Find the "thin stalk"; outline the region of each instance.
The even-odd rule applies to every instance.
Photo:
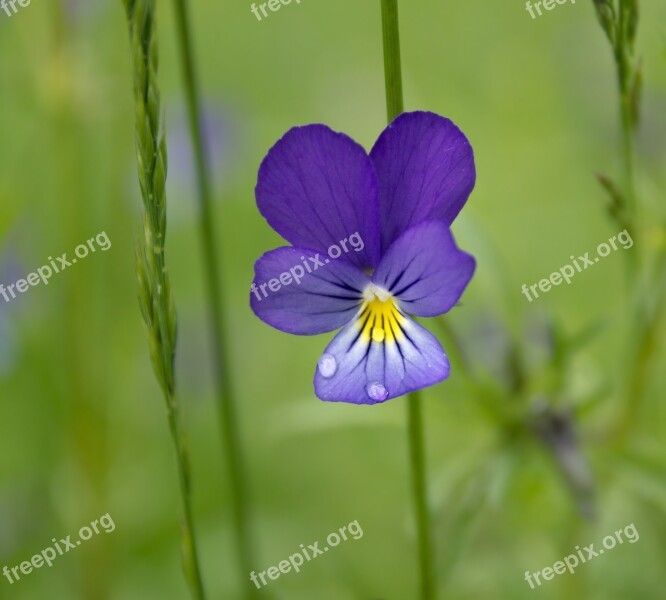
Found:
[[[183,568],[193,600],[205,600],[205,596],[197,552],[192,511],[189,457],[175,393],[174,363],[176,343],[176,315],[165,258],[166,224],[166,183],[167,161],[157,74],[159,53],[156,39],[155,0],[124,0],[128,23],[133,73],[136,148],[139,180],[143,203],[143,235],[137,245],[137,274],[139,286],[139,300],[148,335],[151,363],[165,400],[170,433],[175,451],[182,503],[181,545]]]
[[[639,110],[642,82],[642,72],[640,62],[635,61],[634,52],[639,16],[639,0],[593,0],[598,19],[611,47],[615,65],[619,97],[620,137],[619,152],[622,169],[622,179],[621,192],[607,177],[602,183],[611,196],[612,213],[622,227],[626,227],[634,232],[639,224],[639,209],[635,181],[635,137],[639,116]],[[631,291],[637,278],[639,265],[638,252],[627,253],[627,264],[628,270],[627,287]]]
[[[231,487],[235,534],[241,572],[249,575],[253,566],[253,550],[251,541],[247,486],[243,475],[245,471],[238,426],[238,421],[231,383],[231,372],[227,360],[228,352],[223,299],[221,288],[220,266],[217,258],[219,254],[214,233],[211,196],[211,184],[202,135],[201,103],[190,28],[188,9],[185,0],[174,0],[177,29],[185,88],[190,133],[194,152],[200,210],[200,227],[207,291],[211,341],[214,363],[220,424]]]
[[[620,205],[622,216],[621,225],[628,225],[634,235],[640,235],[639,227],[643,223],[635,185],[636,133],[639,119],[642,81],[641,63],[636,61],[634,51],[639,22],[639,0],[594,0],[599,21],[613,49],[619,92],[621,137],[620,152],[623,174],[623,192],[615,195],[615,203]],[[652,276],[640,278],[648,257],[641,257],[640,247],[627,255],[627,291],[631,315],[629,331],[630,343],[625,345],[628,356],[623,359],[623,364],[629,364],[623,390],[624,403],[615,428],[618,441],[625,442],[637,421],[649,383],[653,358],[657,352],[660,340],[655,328],[661,319],[660,302],[663,291],[659,283],[659,268]],[[659,255],[655,257],[658,266],[662,260]],[[655,308],[649,307],[656,300]]]
[[[622,136],[621,153],[624,176],[624,184],[627,201],[627,207],[632,223],[636,224],[637,211],[635,184],[634,165],[635,159],[636,103],[638,99],[634,97],[635,91],[633,84],[633,79],[636,75],[632,62],[633,56],[633,41],[628,38],[629,21],[630,17],[628,6],[625,0],[620,0],[615,55],[620,96],[620,116]]]
[[[616,64],[619,93],[620,111],[621,144],[620,151],[624,181],[624,190],[630,222],[635,229],[639,222],[635,183],[635,145],[637,98],[632,79],[638,75],[632,65],[633,57],[633,40],[628,36],[631,6],[626,0],[619,0],[617,15],[616,40],[614,52]],[[636,251],[629,254],[628,299],[634,314],[630,334],[636,336],[637,342],[631,351],[625,389],[626,404],[619,428],[621,441],[625,441],[635,425],[647,386],[649,373],[650,358],[656,347],[656,339],[652,330],[645,300],[637,293],[638,271],[639,263]]]
[[[428,508],[422,409],[420,393],[414,392],[407,400],[408,412],[407,416],[412,489],[418,539],[420,578],[420,600],[433,600],[436,596],[434,574],[430,519]],[[403,98],[400,51],[398,7],[397,0],[381,0],[387,113],[389,123],[403,112]]]
[[[382,0],[382,17],[385,81],[388,121],[390,122],[403,112],[404,108],[402,83],[400,49],[398,9],[397,0]]]
[[[661,338],[660,333],[663,329],[663,324],[666,317],[666,253],[660,250],[653,271],[654,275],[651,279],[650,303],[646,300],[642,300],[642,311],[636,311],[636,334],[637,340],[630,357],[625,388],[626,405],[617,427],[617,441],[621,444],[625,443],[636,426],[639,418],[643,400],[648,390],[655,359],[659,351]]]
[[[611,20],[606,28],[611,32],[608,36],[614,51],[619,92],[621,140],[620,149],[624,182],[624,195],[626,199],[626,213],[631,226],[638,234],[638,228],[642,223],[635,182],[636,140],[642,81],[641,64],[635,60],[634,51],[639,18],[639,0],[619,0],[616,6],[608,13]],[[639,290],[642,263],[638,248],[628,255],[628,290],[631,302],[632,322],[630,334],[636,338],[636,343],[630,345],[626,383],[624,388],[625,404],[618,427],[620,443],[626,441],[637,422],[649,382],[653,357],[657,354],[659,339],[655,328],[660,320],[659,298],[662,292],[659,281],[659,269],[655,270],[656,277],[643,278],[644,291]],[[657,299],[656,308],[651,309],[650,304],[653,298]],[[656,257],[658,265],[662,259]]]
[[[170,393],[167,397],[167,413],[170,431],[174,445],[176,456],[180,490],[183,501],[183,517],[181,527],[181,550],[185,573],[193,596],[197,600],[205,600],[205,595],[200,570],[193,524],[194,520],[191,502],[191,483],[189,461],[185,436],[181,423],[177,402],[174,394]]]
[[[631,216],[632,222],[635,226],[637,219],[636,213],[637,209],[635,182],[635,130],[632,122],[633,121],[630,92],[625,89],[621,89],[621,113],[622,135],[622,160],[624,175],[624,180],[629,213]]]
[[[436,597],[433,562],[433,557],[430,522],[427,498],[427,489],[422,409],[422,401],[420,393],[414,392],[407,398],[409,446],[413,498],[415,510],[420,573],[420,599],[425,600],[432,600]]]

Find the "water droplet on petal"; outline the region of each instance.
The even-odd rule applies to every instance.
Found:
[[[331,378],[336,372],[338,367],[337,362],[334,356],[326,353],[321,356],[318,362],[318,368],[321,375],[325,378]]]
[[[376,382],[369,383],[366,387],[366,391],[370,399],[380,402],[386,400],[389,394],[388,390],[385,387],[382,383],[375,381]]]
[[[380,343],[384,341],[385,337],[385,333],[384,329],[380,328],[374,328],[372,331],[372,339],[375,341]]]

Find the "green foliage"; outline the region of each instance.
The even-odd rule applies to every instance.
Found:
[[[133,72],[136,144],[139,181],[143,203],[143,240],[137,244],[137,273],[141,311],[148,330],[150,357],[156,377],[162,389],[166,402],[170,429],[176,453],[185,514],[183,523],[182,540],[183,565],[193,598],[203,600],[204,595],[194,536],[190,495],[191,491],[189,457],[180,419],[175,387],[174,362],[176,347],[176,318],[171,286],[167,270],[165,254],[167,215],[166,188],[167,160],[166,144],[163,132],[159,86],[157,78],[158,58],[154,0],[125,0],[129,30]]]
[[[452,378],[422,394],[439,598],[498,600],[662,600],[666,529],[663,441],[666,435],[664,325],[664,191],[664,120],[659,102],[666,94],[663,37],[654,29],[666,19],[664,2],[643,2],[632,56],[643,56],[644,94],[637,145],[635,247],[612,254],[596,267],[531,304],[519,293],[522,283],[535,281],[623,229],[631,204],[610,219],[599,206],[616,210],[620,202],[598,187],[591,173],[606,172],[614,192],[627,197],[622,155],[613,134],[619,129],[615,55],[590,3],[567,4],[537,21],[499,1],[474,9],[463,0],[439,3],[400,2],[405,107],[433,110],[451,117],[471,137],[477,161],[478,185],[453,231],[459,244],[477,256],[478,271],[460,306],[443,320],[449,331],[436,331],[452,362]],[[125,19],[119,2],[82,3],[90,12],[56,15],[58,3],[34,3],[10,20],[0,10],[0,234],[0,282],[29,272],[53,255],[72,249],[98,231],[107,230],[114,247],[5,306],[0,299],[0,548],[4,565],[19,565],[49,543],[109,511],[118,528],[13,585],[0,580],[0,596],[14,599],[155,600],[189,597],[179,565],[178,488],[137,302],[134,262],[147,281],[138,288],[159,381],[176,380],[183,429],[187,428],[200,559],[209,598],[241,599],[250,577],[238,569],[228,476],[222,456],[208,348],[199,226],[191,188],[182,184],[178,151],[170,151],[167,205],[149,204],[147,234],[137,226],[144,188],[162,196],[164,122],[173,144],[183,92],[171,3],[159,3],[159,106],[142,93],[138,108],[131,86],[149,80],[156,30],[140,26],[129,40],[144,58],[129,70]],[[366,534],[272,583],[260,594],[288,600],[412,599],[417,586],[415,528],[410,507],[404,403],[400,399],[372,409],[319,403],[311,391],[315,364],[331,336],[290,339],[257,322],[247,305],[254,260],[281,243],[258,214],[253,196],[258,164],[274,141],[295,123],[324,122],[361,140],[368,150],[385,122],[378,4],[345,0],[339,3],[304,2],[258,23],[245,3],[191,2],[204,105],[225,119],[225,155],[210,165],[215,176],[211,214],[222,267],[233,375],[254,506],[252,527],[258,550],[251,567],[259,572],[355,518]],[[532,591],[522,577],[634,521],[642,537]],[[178,304],[178,344],[171,377],[160,369],[175,331],[154,303],[159,275],[152,241],[168,216],[167,279]],[[584,460],[594,476],[595,519],[582,519],[580,497],[562,468]],[[629,378],[642,396],[623,440],[618,431],[626,415]],[[136,144],[145,180],[138,185],[131,132],[138,113],[143,134]],[[629,255],[642,256],[637,285],[627,282]],[[563,422],[575,432],[576,446],[564,444]]]

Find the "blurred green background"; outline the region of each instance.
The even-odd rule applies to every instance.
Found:
[[[617,94],[611,53],[589,1],[563,5],[533,21],[521,1],[401,2],[401,30],[406,108],[431,110],[452,118],[470,138],[477,158],[478,184],[454,229],[460,246],[478,257],[478,271],[460,306],[446,317],[465,352],[472,374],[454,354],[451,380],[425,392],[428,464],[441,598],[663,600],[663,566],[666,560],[665,353],[658,356],[634,432],[621,449],[607,443],[605,431],[622,400],[620,390],[631,330],[622,250],[531,304],[519,293],[522,283],[533,283],[619,232],[602,209],[606,200],[593,173],[619,174]],[[11,302],[0,301],[0,566],[14,566],[108,512],[117,526],[13,585],[0,578],[0,599],[145,600],[188,597],[179,561],[177,478],[161,394],[151,372],[134,271],[134,246],[141,218],[133,135],[133,108],[126,23],[120,0],[35,1],[10,18],[0,11],[0,281],[7,285],[104,230],[113,244]],[[255,258],[282,242],[257,213],[253,193],[258,165],[272,143],[293,125],[320,121],[347,133],[369,148],[386,124],[379,2],[295,2],[259,22],[246,2],[192,1],[192,24],[205,106],[205,124],[215,182],[215,226],[221,249],[233,355],[231,359],[251,491],[258,572],[356,519],[365,535],[267,586],[261,597],[295,600],[413,600],[418,586],[407,462],[404,398],[371,408],[321,403],[312,392],[316,360],[331,336],[296,338],[272,330],[253,316],[247,302]],[[159,8],[162,89],[170,155],[168,260],[179,318],[178,395],[185,408],[193,462],[195,514],[209,598],[238,599],[250,575],[238,572],[212,381],[194,186],[171,2],[160,1]],[[666,2],[644,1],[638,44],[645,80],[643,119],[639,134],[639,190],[644,203],[663,216],[666,184]],[[533,591],[522,578],[615,531],[633,522],[641,537]],[[566,360],[557,360],[558,343],[598,323],[598,333]],[[635,252],[644,252],[652,231],[632,232]],[[451,337],[433,320],[428,325],[451,351]],[[565,483],[563,462],[580,475],[577,486]],[[568,434],[572,419],[581,441],[578,447]],[[588,460],[596,493],[591,497]]]

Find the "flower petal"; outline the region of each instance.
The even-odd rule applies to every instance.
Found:
[[[333,331],[343,326],[357,313],[363,301],[362,292],[369,282],[369,278],[351,264],[322,257],[314,250],[290,247],[281,247],[263,255],[255,264],[255,276],[250,295],[252,311],[264,322],[284,332],[300,335],[311,335]]]
[[[475,268],[475,259],[458,248],[448,227],[442,221],[428,221],[411,228],[393,243],[383,257],[371,281],[399,299],[401,307],[408,313],[424,317],[432,317],[448,312],[458,301],[473,275]]]
[[[449,226],[462,208],[474,186],[476,175],[472,148],[468,140],[452,121],[430,112],[404,113],[396,118],[380,136],[370,154],[379,180],[382,246],[385,251],[403,232],[424,220],[441,219]]]
[[[379,261],[380,247],[378,184],[372,163],[364,149],[350,138],[323,125],[311,125],[291,129],[269,151],[259,170],[256,194],[258,208],[273,229],[294,246],[313,248],[323,252],[358,232],[364,243],[364,248],[357,252],[346,252],[341,258],[362,268],[375,267]]]
[[[346,326],[331,342],[320,359],[314,381],[316,394],[321,400],[345,402],[357,404],[375,404],[440,382],[447,378],[450,370],[449,361],[437,339],[425,329],[405,315],[390,299],[386,302],[375,301],[365,304],[355,319]]]

